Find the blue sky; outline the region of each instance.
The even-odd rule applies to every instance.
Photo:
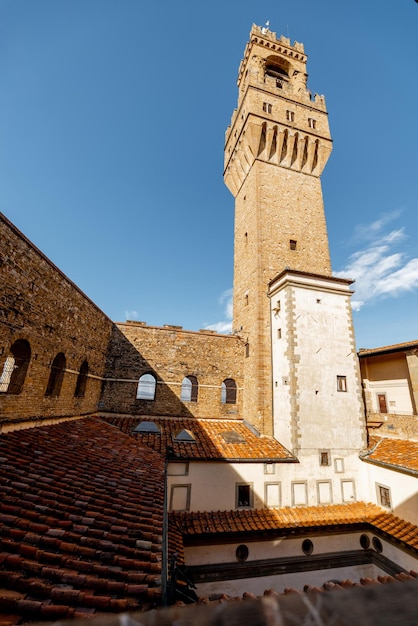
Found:
[[[358,347],[371,347],[418,339],[418,80],[418,5],[414,0],[292,1],[213,0],[209,3],[186,0],[0,0],[0,209],[113,320],[138,319],[154,325],[177,324],[189,329],[229,327],[233,261],[233,200],[222,179],[224,134],[237,100],[236,75],[252,23],[262,25],[269,19],[271,30],[304,43],[308,55],[309,89],[325,95],[335,147],[322,178],[333,270],[340,276],[355,278],[354,319]]]

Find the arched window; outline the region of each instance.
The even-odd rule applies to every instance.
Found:
[[[185,402],[197,402],[198,396],[198,382],[196,376],[188,376],[183,379],[182,384],[181,395],[180,399]]]
[[[154,375],[148,373],[142,375],[139,379],[136,399],[155,400],[156,384],[156,379]]]
[[[54,359],[51,366],[51,370],[45,394],[45,396],[58,397],[60,393],[65,371],[66,365],[66,359],[64,353],[58,353]]]
[[[81,365],[77,379],[75,391],[74,396],[80,398],[84,397],[86,388],[88,373],[89,369],[87,359]]]
[[[237,391],[236,384],[234,380],[229,378],[222,381],[221,398],[221,402],[228,404],[236,404],[236,395]]]
[[[20,339],[14,342],[4,364],[2,373],[0,376],[0,392],[3,392],[16,395],[21,392],[25,379],[31,355],[31,350],[29,342],[24,339]]]

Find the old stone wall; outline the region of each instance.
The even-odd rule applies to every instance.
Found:
[[[134,414],[186,416],[217,418],[225,416],[230,418],[239,417],[241,412],[243,344],[237,337],[217,334],[212,331],[186,331],[179,327],[171,326],[159,327],[147,326],[139,321],[115,324],[107,358],[106,379],[100,406],[102,411],[118,412]],[[152,374],[156,379],[155,399],[136,399],[139,378],[145,374]],[[183,379],[189,376],[196,377],[198,386],[196,401],[181,401]],[[227,379],[234,379],[237,389],[236,402],[231,403],[221,402],[222,382]]]
[[[4,422],[20,419],[87,414],[96,410],[99,400],[107,350],[111,334],[112,322],[4,216],[0,213],[0,288],[0,420]],[[7,371],[9,365],[16,371],[17,366],[11,350],[19,344],[25,346],[28,362],[23,384],[13,385],[12,373]],[[62,384],[58,394],[56,388],[47,390],[53,361],[60,352],[65,356],[65,366],[62,372]],[[80,367],[84,362],[86,370],[85,385],[79,379]]]

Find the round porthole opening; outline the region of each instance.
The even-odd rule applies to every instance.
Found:
[[[243,544],[242,544],[237,547],[236,552],[236,557],[239,562],[243,562],[246,561],[249,555],[249,550],[247,546]]]
[[[313,547],[313,542],[309,539],[305,539],[302,543],[302,549],[305,555],[309,555],[312,554],[314,546]]]
[[[366,534],[362,534],[360,537],[360,544],[362,548],[366,550],[369,549],[370,545],[370,539]]]
[[[379,538],[375,537],[373,537],[372,541],[374,549],[379,553],[382,553],[383,549],[383,547],[382,543]]]

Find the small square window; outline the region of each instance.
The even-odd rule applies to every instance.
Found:
[[[263,103],[263,111],[268,113],[271,114],[272,112],[272,105],[268,103],[264,102]]]
[[[308,118],[308,126],[312,129],[316,129],[316,120],[312,118]]]
[[[378,496],[380,505],[387,508],[391,508],[391,500],[390,489],[387,487],[381,485],[377,485],[378,491]]]
[[[340,392],[347,392],[347,383],[346,376],[341,376],[337,375],[337,391]]]
[[[294,122],[295,118],[295,113],[293,111],[287,110],[286,113],[286,119],[291,122]]]
[[[265,463],[264,466],[264,474],[275,474],[275,463]]]
[[[289,241],[290,247],[291,250],[296,250],[297,246],[297,242],[298,241],[290,239],[292,240]]]
[[[329,466],[330,464],[330,452],[328,451],[320,451],[320,465],[323,466]]]

